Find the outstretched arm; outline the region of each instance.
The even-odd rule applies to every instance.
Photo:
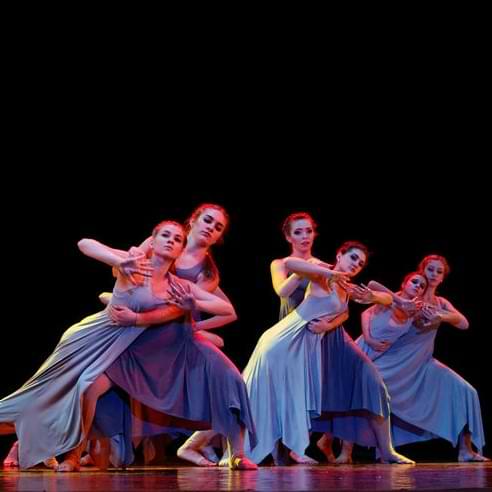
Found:
[[[289,257],[285,259],[285,267],[290,271],[292,271],[300,275],[306,276],[311,280],[318,283],[322,282],[325,279],[331,279],[336,280],[346,278],[347,274],[344,272],[335,271],[331,269],[324,263],[314,263],[302,259]]]
[[[285,265],[285,259],[277,259],[272,262],[270,268],[273,288],[279,297],[288,297],[294,292],[299,285],[303,277],[297,273],[293,273],[289,275]]]
[[[389,293],[371,289],[363,284],[358,285],[354,284],[344,281],[340,282],[340,284],[348,293],[351,299],[362,304],[380,304],[386,306],[391,305],[393,298]]]
[[[151,275],[152,269],[149,261],[145,258],[144,254],[134,247],[135,252],[127,252],[115,249],[93,239],[83,239],[78,242],[78,246],[81,252],[90,257],[114,267],[114,271],[123,275],[117,275],[119,284],[123,284],[129,282],[134,285],[140,283],[143,277]]]
[[[85,255],[112,266],[118,266],[122,259],[128,258],[128,253],[124,251],[115,249],[93,239],[83,238],[78,243],[79,250]]]
[[[384,293],[390,295],[392,300],[396,305],[398,307],[409,315],[415,314],[415,312],[419,309],[418,304],[415,300],[407,299],[404,298],[395,293],[382,284],[376,281],[372,280],[368,283],[368,288],[375,292],[379,292]],[[382,303],[386,305],[388,304]]]
[[[469,323],[466,317],[460,312],[447,300],[441,297],[439,298],[441,308],[437,309],[432,306],[425,306],[422,310],[424,315],[429,321],[434,319],[451,324],[453,326],[461,330],[467,330],[469,327]]]

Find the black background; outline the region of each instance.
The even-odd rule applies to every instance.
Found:
[[[126,248],[146,238],[155,224],[166,217],[183,221],[195,206],[205,201],[220,203],[230,212],[231,224],[223,245],[215,247],[215,258],[221,272],[222,287],[235,305],[240,320],[216,331],[226,339],[225,351],[240,369],[244,367],[261,333],[276,322],[279,304],[271,285],[269,266],[272,259],[288,255],[289,249],[279,227],[287,214],[302,210],[311,213],[319,225],[319,235],[315,243],[314,254],[327,261],[333,261],[336,248],[345,240],[356,239],[366,243],[372,252],[368,266],[359,276],[360,282],[376,279],[397,290],[403,276],[414,269],[425,254],[438,253],[447,257],[453,270],[439,291],[470,319],[470,331],[460,331],[446,325],[441,326],[436,342],[436,357],[464,377],[479,391],[486,434],[490,435],[492,400],[489,379],[489,296],[486,278],[491,256],[485,229],[479,222],[484,210],[480,194],[463,201],[460,190],[466,181],[445,184],[438,176],[422,173],[417,184],[397,180],[390,184],[363,182],[355,166],[348,165],[338,170],[331,168],[329,177],[306,162],[297,172],[279,173],[278,179],[262,179],[260,170],[254,174],[232,165],[229,170],[208,164],[198,169],[161,170],[157,173],[139,171],[128,177],[98,177],[95,171],[80,172],[80,176],[57,186],[43,185],[16,196],[15,200],[29,202],[30,207],[15,209],[15,221],[9,222],[10,240],[5,243],[4,261],[10,272],[4,296],[4,319],[0,362],[1,394],[7,395],[30,377],[54,347],[64,330],[85,316],[100,309],[97,293],[112,288],[113,279],[109,268],[82,255],[75,244],[81,237],[90,237],[120,248]],[[414,446],[408,452],[416,459],[454,459],[453,451],[447,444],[435,441]],[[352,303],[346,328],[354,338],[360,334],[359,315],[362,307]],[[5,451],[12,439],[2,436],[0,444]]]

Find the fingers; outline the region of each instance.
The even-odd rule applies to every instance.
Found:
[[[181,295],[185,295],[187,292],[181,283],[172,279],[170,279],[169,284],[171,288],[172,289],[179,292]]]

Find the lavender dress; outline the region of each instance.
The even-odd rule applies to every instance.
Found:
[[[371,334],[374,338],[386,339],[396,332],[391,347],[383,353],[373,352],[361,336],[357,341],[358,345],[373,359],[385,382],[391,397],[392,429],[394,445],[399,445],[436,438],[444,438],[456,446],[461,432],[465,427],[470,431],[473,444],[481,451],[485,443],[479,399],[476,390],[457,373],[433,357],[435,340],[439,326],[438,324],[425,329],[419,328],[419,322],[410,320],[405,326],[391,327],[391,309],[387,309],[371,316],[370,324]],[[437,298],[438,305],[442,302]]]

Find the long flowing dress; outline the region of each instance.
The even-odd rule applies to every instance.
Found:
[[[389,413],[388,396],[384,385],[375,367],[353,342],[341,326],[325,335],[314,334],[306,327],[311,320],[326,316],[334,318],[347,310],[347,302],[340,299],[337,290],[324,297],[318,297],[308,294],[298,307],[262,335],[243,373],[245,379],[257,432],[258,442],[254,449],[246,443],[246,449],[251,459],[258,463],[273,451],[279,440],[291,450],[302,455],[309,443],[309,431],[313,429],[322,431],[331,430],[336,436],[369,445],[376,445],[376,439],[368,420],[360,415],[387,417]]]
[[[83,439],[81,424],[81,397],[88,388],[117,358],[131,343],[144,333],[143,329],[135,326],[115,327],[105,309],[82,320],[65,331],[53,352],[33,376],[20,388],[10,395],[0,400],[0,433],[17,433],[19,444],[19,463],[21,468],[28,468],[37,464],[50,457],[62,454],[76,447]],[[140,313],[163,303],[154,298],[147,289],[139,288],[124,293],[114,292],[115,301]],[[123,401],[117,398],[118,413],[113,413],[112,417],[118,429],[122,429],[125,421]],[[112,406],[114,393],[103,402]],[[112,423],[107,419],[103,427]]]
[[[214,345],[204,338],[194,336],[190,320],[188,316],[164,324],[147,328],[105,371],[108,377],[120,388],[149,411],[138,416],[146,419],[141,428],[142,435],[154,435],[159,428],[164,430],[176,427],[199,430],[212,428],[225,436],[231,436],[239,433],[241,426],[245,427],[252,442],[256,440],[246,387],[240,373],[233,363]]]
[[[439,324],[423,329],[418,321],[411,321],[399,326],[392,325],[391,308],[372,314],[370,321],[371,336],[382,340],[394,336],[393,343],[385,353],[374,352],[361,336],[357,341],[362,350],[371,357],[383,377],[391,397],[392,427],[393,441],[395,445],[399,445],[441,437],[456,446],[461,432],[465,427],[470,431],[473,444],[482,452],[485,441],[479,400],[477,392],[470,384],[454,371],[433,357],[434,347]],[[437,297],[438,308],[442,301]]]

